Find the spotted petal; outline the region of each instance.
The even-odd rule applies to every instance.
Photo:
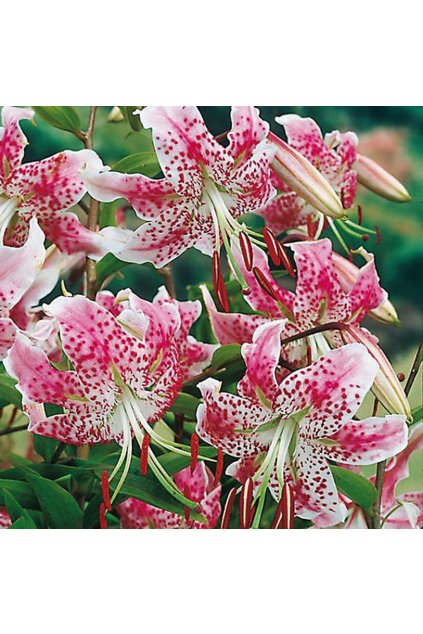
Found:
[[[27,140],[20,127],[19,121],[24,120],[32,120],[34,113],[32,110],[12,107],[3,107],[1,115],[3,126],[0,130],[0,182],[6,180],[12,171],[21,165],[24,154],[24,149],[27,144]]]
[[[260,114],[257,108],[250,106],[233,106],[231,109],[231,117],[232,127],[228,135],[229,144],[228,151],[235,160],[238,165],[248,160],[252,155],[258,144],[266,138],[269,131],[269,124],[260,118]]]
[[[377,308],[386,301],[388,296],[385,290],[382,289],[379,283],[379,277],[377,273],[374,261],[374,255],[368,254],[368,261],[358,272],[357,278],[353,287],[349,294],[350,310],[352,317],[352,323],[358,324],[366,314],[372,310]]]
[[[0,360],[4,359],[8,351],[12,346],[15,340],[17,331],[16,327],[12,320],[8,318],[0,318]]]
[[[395,457],[388,463],[385,474],[382,497],[382,508],[385,513],[397,504],[397,497],[395,494],[396,487],[399,482],[409,477],[409,461],[412,454],[417,450],[423,448],[423,423],[419,423],[412,428],[407,446]]]

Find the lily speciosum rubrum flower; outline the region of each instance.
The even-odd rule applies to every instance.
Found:
[[[95,152],[88,150],[73,151],[67,150],[40,161],[22,164],[27,139],[20,128],[19,122],[24,119],[32,120],[34,115],[33,110],[10,107],[3,107],[2,112],[3,128],[0,129],[0,241],[11,246],[21,246],[27,238],[30,219],[35,216],[48,239],[66,253],[82,251],[97,259],[106,253],[109,245],[101,234],[92,232],[82,225],[77,216],[67,211],[81,200],[87,190],[81,179],[80,170],[90,165],[92,169],[99,168],[102,164]]]
[[[189,499],[197,504],[197,510],[203,515],[207,522],[196,521],[156,507],[133,498],[129,498],[117,507],[123,529],[167,528],[174,529],[215,529],[221,510],[220,500],[221,492],[221,484],[215,484],[213,475],[203,462],[199,462],[193,471],[188,467],[175,474],[173,478],[180,491]]]
[[[83,176],[89,192],[98,200],[108,202],[122,197],[129,201],[140,218],[146,221],[136,232],[108,228],[104,234],[123,243],[121,250],[115,252],[119,258],[132,262],[151,262],[158,267],[164,266],[192,246],[210,256],[218,256],[222,243],[231,259],[230,238],[237,240],[243,231],[253,240],[259,240],[265,246],[261,236],[236,220],[243,214],[254,211],[270,200],[275,192],[270,182],[270,165],[274,152],[267,140],[269,125],[259,117],[259,111],[252,107],[233,107],[231,111],[232,127],[228,134],[229,144],[225,149],[209,132],[198,109],[194,106],[172,107],[149,106],[138,112],[144,127],[151,128],[155,150],[165,179],[152,180],[140,174],[124,174],[87,168]]]
[[[246,372],[237,389],[237,395],[220,392],[221,384],[214,379],[207,379],[198,385],[204,400],[197,412],[197,433],[205,441],[239,459],[228,467],[227,473],[242,482],[252,477],[255,487],[254,503],[256,507],[252,527],[259,527],[267,488],[276,500],[280,500],[285,482],[290,485],[295,499],[295,515],[311,520],[320,526],[335,525],[345,519],[346,509],[340,501],[330,467],[330,462],[354,465],[372,464],[398,454],[407,444],[407,428],[404,416],[390,415],[383,418],[372,417],[359,421],[353,418],[374,380],[378,367],[364,346],[353,344],[328,352],[310,366],[297,371],[280,381],[277,371],[281,350],[281,337],[284,327],[283,320],[259,326],[253,337],[253,343],[242,345],[242,355],[246,364]]]
[[[384,198],[396,202],[407,202],[412,199],[405,187],[393,176],[373,160],[360,154],[357,154],[356,170],[358,175],[358,182],[362,185]]]
[[[152,426],[172,404],[182,381],[178,350],[175,335],[180,327],[180,316],[173,303],[151,304],[131,294],[128,299],[129,305],[116,316],[104,307],[81,296],[58,298],[45,308],[46,313],[57,320],[64,352],[73,366],[73,371],[61,371],[52,366],[44,352],[30,343],[26,337],[19,335],[4,364],[10,374],[18,380],[17,388],[22,392],[24,409],[30,420],[29,431],[67,443],[81,445],[115,441],[122,446],[121,455],[109,479],[114,489],[112,503],[123,484],[131,462],[133,435],[142,449],[144,437],[148,434],[158,444],[177,453],[191,454],[175,443],[162,439]],[[186,500],[156,458],[151,448],[148,448],[149,465],[164,487],[177,499],[191,508],[193,503]],[[44,407],[45,402],[63,407],[63,413],[47,416]],[[114,480],[123,465],[123,471],[116,486]]]
[[[33,284],[43,265],[46,252],[44,246],[44,233],[39,227],[35,218],[30,221],[27,241],[20,247],[0,246],[0,359],[4,358],[8,350],[12,346],[16,336],[17,328],[13,319],[13,310],[19,303],[24,295]]]

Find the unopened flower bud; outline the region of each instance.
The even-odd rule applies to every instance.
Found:
[[[411,198],[405,187],[392,175],[370,158],[357,154],[356,168],[358,175],[358,182],[382,197],[395,202],[408,202]]]

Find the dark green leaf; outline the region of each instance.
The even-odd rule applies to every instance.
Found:
[[[103,203],[100,208],[100,212],[99,223],[100,229],[111,226],[116,226],[116,210],[119,205],[119,201],[114,201],[107,203]]]
[[[59,444],[56,440],[49,438],[44,437],[37,434],[33,435],[34,448],[37,453],[44,458],[45,461],[49,462],[54,454]]]
[[[4,374],[0,374],[0,407],[4,407],[8,404],[11,404],[20,409],[22,408],[22,398],[20,392],[16,388],[16,380],[9,376]]]
[[[138,131],[142,130],[142,125],[140,119],[138,115],[133,114],[136,109],[140,108],[140,106],[119,106],[120,109],[125,119],[129,124],[134,131]]]
[[[331,470],[338,490],[360,506],[368,513],[370,513],[377,494],[376,489],[372,483],[363,476],[347,469],[331,465]]]
[[[179,393],[172,406],[171,411],[183,414],[191,419],[195,419],[197,409],[200,401],[195,397],[189,394],[183,393]]]
[[[413,425],[414,424],[421,422],[422,422],[423,416],[423,406],[421,405],[412,410]]]
[[[120,260],[110,253],[109,253],[100,260],[96,265],[97,281],[100,287],[111,275],[117,272],[128,266],[128,262],[125,262]]]
[[[238,344],[230,344],[221,346],[214,352],[211,365],[217,369],[236,362],[241,359],[241,346]]]
[[[155,152],[143,151],[125,157],[113,165],[112,169],[119,172],[129,174],[141,173],[151,178],[158,175],[160,172],[160,167]]]
[[[32,489],[27,482],[17,480],[13,480],[5,478],[0,478],[0,505],[5,506],[5,491],[10,492],[23,508],[38,509],[39,505],[37,498]]]
[[[17,519],[17,520],[13,522],[9,529],[36,529],[37,527],[35,523],[30,516],[22,516]]]
[[[12,522],[15,522],[21,518],[25,520],[27,525],[25,528],[37,528],[35,523],[29,514],[19,503],[16,499],[9,491],[5,490],[4,493],[4,504],[11,518]]]
[[[78,113],[73,107],[65,106],[34,106],[33,108],[36,114],[47,123],[58,129],[70,132],[75,134],[79,132],[81,127],[80,119]]]
[[[71,494],[55,482],[46,479],[37,474],[32,470],[25,468],[21,471],[37,496],[40,507],[46,517],[47,525],[51,528],[80,528],[82,520],[82,511]]]

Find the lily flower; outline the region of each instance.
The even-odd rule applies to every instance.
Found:
[[[67,254],[82,251],[94,258],[98,258],[107,253],[108,248],[107,243],[103,236],[89,230],[81,224],[76,215],[66,211],[78,203],[87,191],[81,179],[80,170],[90,164],[91,169],[102,164],[96,153],[90,150],[71,151],[67,150],[40,161],[22,164],[27,139],[18,124],[22,119],[32,120],[34,115],[33,110],[10,107],[3,107],[2,112],[3,128],[0,128],[0,241],[11,246],[21,246],[27,238],[31,217],[36,217],[47,238]]]
[[[221,484],[214,484],[214,477],[203,461],[199,462],[193,471],[188,467],[175,474],[173,478],[180,491],[189,499],[196,503],[198,509],[207,520],[207,522],[191,520],[188,516],[184,518],[174,513],[160,509],[135,498],[129,498],[117,507],[123,529],[142,529],[146,528],[165,529],[215,529],[221,510],[220,500],[221,490]]]
[[[236,395],[220,392],[221,383],[213,379],[207,379],[198,385],[204,400],[197,410],[197,433],[206,442],[239,459],[228,467],[227,473],[242,482],[252,477],[255,487],[253,528],[259,526],[267,488],[279,503],[285,483],[289,484],[294,494],[296,516],[314,521],[318,526],[332,526],[345,519],[346,509],[340,501],[330,467],[330,461],[342,464],[360,465],[371,464],[393,456],[401,451],[407,444],[407,428],[404,416],[390,415],[383,418],[372,417],[364,420],[353,419],[378,371],[377,364],[363,345],[353,344],[328,352],[311,365],[295,372],[280,381],[277,372],[281,349],[281,336],[285,323],[281,320],[258,327],[251,344],[247,343],[242,346],[242,355],[246,364],[246,373],[239,383]]]
[[[19,304],[25,294],[34,283],[43,265],[46,252],[44,246],[44,234],[38,225],[37,221],[34,217],[30,222],[27,240],[21,247],[0,246],[0,359],[3,359],[15,340],[17,329],[14,319],[13,311]]]
[[[345,282],[345,275],[338,276],[339,259],[335,259],[330,240],[326,238],[316,241],[303,241],[289,245],[294,254],[297,270],[297,280],[295,293],[282,288],[273,278],[266,255],[259,249],[254,251],[255,268],[249,273],[241,257],[238,258],[238,264],[251,292],[244,297],[247,302],[259,315],[259,319],[268,320],[287,318],[285,333],[286,339],[324,324],[338,324],[341,328],[319,332],[303,338],[295,339],[284,346],[284,355],[288,361],[298,367],[303,365],[308,355],[314,360],[332,348],[342,346],[346,340],[350,343],[355,341],[364,344],[379,364],[380,369],[372,389],[379,400],[392,413],[404,414],[409,418],[411,414],[407,398],[392,366],[377,344],[377,339],[360,327],[361,320],[371,312],[386,304],[387,294],[380,285],[373,257],[369,256],[365,265],[360,269],[354,270],[354,282]],[[241,343],[241,332],[245,342],[250,340],[257,324],[258,315],[221,314],[217,311],[207,290],[203,288],[203,295],[215,335],[221,343]]]
[[[2,508],[0,508],[0,529],[5,529],[9,528],[12,524],[10,516],[6,509]]]
[[[267,140],[269,125],[260,118],[258,109],[251,107],[233,107],[231,112],[232,128],[228,135],[229,143],[226,149],[210,134],[198,109],[194,106],[172,107],[149,106],[138,112],[144,127],[151,128],[155,150],[165,178],[153,180],[140,174],[125,174],[95,169],[88,165],[82,176],[90,194],[100,201],[108,202],[121,198],[128,200],[139,217],[146,222],[134,232],[110,228],[103,231],[105,235],[122,243],[122,249],[113,252],[122,260],[139,263],[151,262],[157,267],[164,266],[189,248],[194,247],[207,255],[218,258],[223,243],[229,258],[235,266],[231,252],[230,239],[239,248],[240,234],[245,233],[265,246],[261,234],[256,234],[237,219],[244,214],[254,211],[268,202],[275,193],[270,181],[270,165],[274,152]]]
[[[24,409],[30,420],[29,431],[67,443],[81,445],[115,441],[122,446],[120,457],[108,480],[112,482],[123,465],[123,470],[112,497],[113,502],[124,482],[130,467],[133,436],[146,454],[150,467],[162,484],[176,499],[190,506],[173,481],[158,461],[149,445],[150,438],[160,445],[177,453],[191,455],[175,443],[164,439],[151,427],[172,404],[182,380],[178,351],[175,336],[180,326],[180,316],[172,303],[152,304],[130,294],[129,305],[116,316],[104,307],[81,296],[56,298],[44,311],[58,322],[63,350],[73,367],[73,371],[61,371],[51,365],[45,352],[35,346],[24,335],[19,335],[4,364],[9,374],[18,380],[17,387],[22,394]],[[63,408],[63,412],[47,417],[43,404],[54,404]]]

